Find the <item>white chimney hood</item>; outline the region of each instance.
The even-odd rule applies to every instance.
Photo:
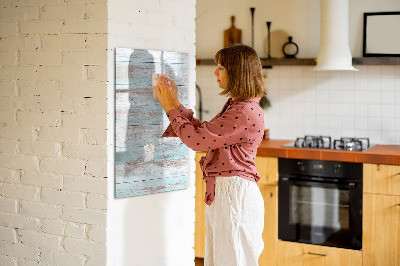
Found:
[[[348,0],[321,0],[321,31],[320,46],[317,60],[317,64],[314,70],[319,71],[342,70],[359,71],[352,66],[352,57],[349,46],[349,15]]]

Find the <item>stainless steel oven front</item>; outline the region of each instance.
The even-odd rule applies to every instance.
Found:
[[[278,211],[278,238],[282,240],[351,249],[361,250],[362,246],[362,177],[363,171],[362,164],[357,163],[326,161],[287,159],[279,158],[278,163],[279,178]]]

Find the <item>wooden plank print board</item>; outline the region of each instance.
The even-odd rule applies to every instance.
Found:
[[[182,53],[165,51],[147,50],[124,48],[116,48],[115,61],[115,181],[115,198],[121,198],[184,189],[188,186],[188,148],[177,138],[160,138],[169,122],[159,103],[153,100],[152,73],[166,73],[178,86],[179,99],[183,104],[187,104],[188,96],[188,54]]]

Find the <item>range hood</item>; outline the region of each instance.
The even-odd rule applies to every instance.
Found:
[[[352,57],[349,46],[349,13],[348,0],[321,0],[321,29],[320,46],[317,60],[317,64],[314,70],[319,71],[344,70],[359,71],[352,66]]]

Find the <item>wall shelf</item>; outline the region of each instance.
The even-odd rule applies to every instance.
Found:
[[[260,58],[261,60],[262,66],[267,68],[270,67],[280,65],[280,66],[285,65],[316,65],[316,59],[312,58],[274,58],[270,59],[264,58]],[[352,58],[353,65],[400,65],[400,57],[362,57],[360,58]],[[196,59],[196,65],[216,65],[213,59]]]

